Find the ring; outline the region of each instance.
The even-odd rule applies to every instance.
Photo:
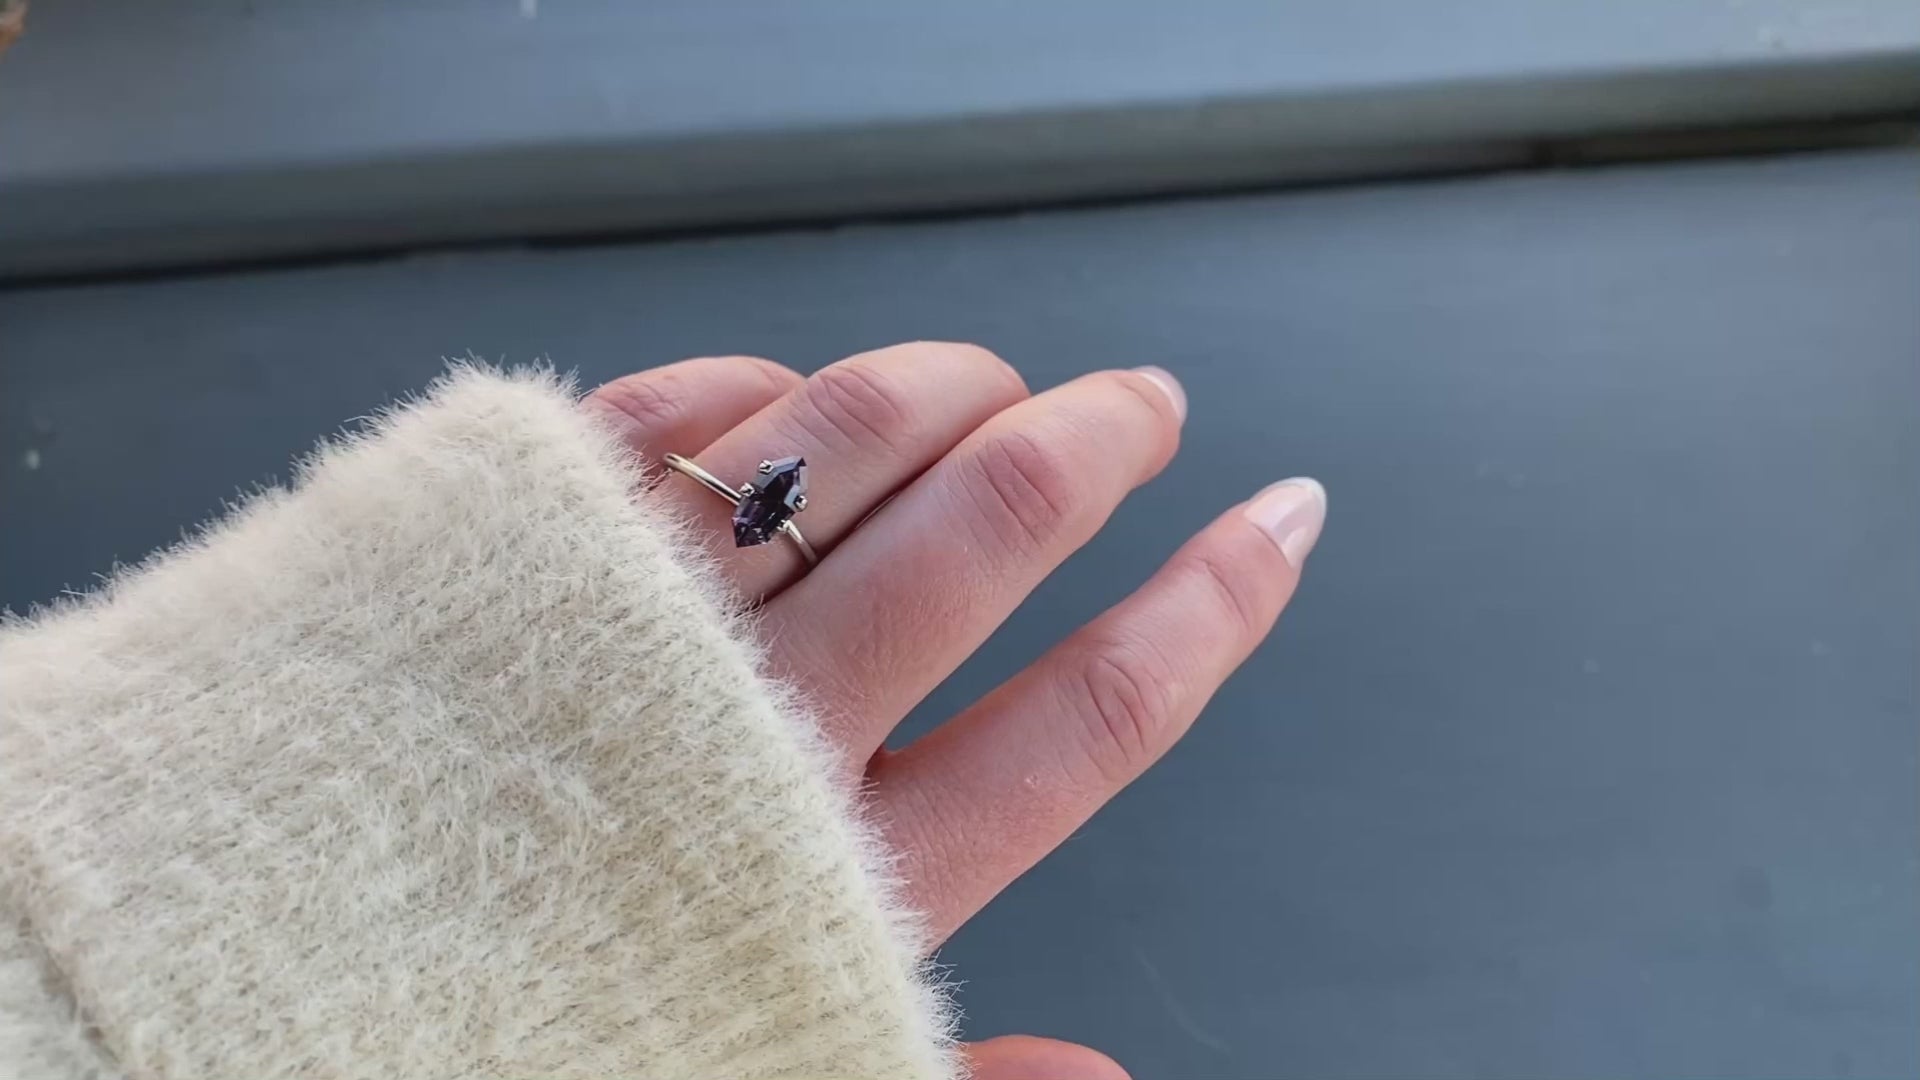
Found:
[[[817,565],[819,557],[791,519],[806,507],[806,461],[798,456],[761,461],[753,480],[735,489],[685,456],[666,452],[661,460],[668,467],[698,482],[734,507],[732,523],[736,547],[757,546],[771,541],[776,533],[784,534],[798,549],[809,567]]]

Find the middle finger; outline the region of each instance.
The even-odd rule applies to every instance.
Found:
[[[817,706],[830,737],[856,763],[864,762],[906,712],[971,654],[1044,577],[1095,533],[1128,492],[1160,471],[1174,453],[1185,400],[1172,377],[1157,368],[1091,374],[1019,403],[989,420],[845,541],[839,550],[766,608],[762,627],[779,674],[799,684]]]

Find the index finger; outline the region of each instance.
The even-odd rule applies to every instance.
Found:
[[[1220,518],[1183,547],[1149,582],[971,708],[897,753],[877,757],[870,771],[883,830],[904,859],[903,878],[938,936],[949,934],[1020,874],[1036,863],[1179,740],[1220,685],[1266,636],[1295,589],[1301,565],[1319,532],[1326,501],[1319,484],[1299,478],[1274,485]]]

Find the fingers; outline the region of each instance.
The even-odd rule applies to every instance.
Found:
[[[803,382],[799,374],[768,360],[741,356],[692,359],[627,375],[598,387],[582,399],[581,407],[607,423],[634,452],[655,461],[665,452],[697,453],[724,433]]]
[[[965,1048],[971,1080],[1130,1080],[1126,1071],[1104,1054],[1085,1046],[1061,1041],[1021,1035],[1000,1037],[972,1044]]]
[[[1023,381],[1002,359],[977,346],[927,342],[902,345],[854,356],[824,368],[717,439],[698,454],[700,465],[733,484],[749,478],[761,460],[798,455],[808,462],[808,507],[794,522],[819,553],[826,555],[873,510],[988,418],[1027,395]],[[746,597],[767,597],[805,572],[803,561],[784,538],[754,548],[734,548],[727,505],[692,485],[680,485],[675,492],[706,523],[730,582]]]
[[[1272,486],[1215,521],[1186,545],[1139,591],[1083,628],[978,704],[898,753],[876,758],[870,773],[882,828],[906,860],[902,870],[912,897],[942,939],[1059,843],[1178,740],[1222,682],[1265,636],[1294,591],[1300,567],[1319,533],[1326,506],[1324,492],[1312,480],[1293,480]]]
[[[905,713],[969,656],[1046,575],[1095,533],[1126,494],[1162,469],[1176,447],[1182,406],[1177,386],[1166,373],[1110,371],[1083,377],[1009,408],[988,421],[845,541],[839,550],[765,609],[763,623],[779,673],[799,683],[820,707],[822,721],[856,766],[863,763]]]

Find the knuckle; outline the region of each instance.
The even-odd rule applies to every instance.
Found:
[[[1049,547],[1075,515],[1082,496],[1065,453],[1048,441],[1025,432],[1011,432],[986,441],[969,459],[963,482],[975,508],[1003,549],[1012,552],[1028,552]]]
[[[1175,718],[1172,669],[1159,650],[1137,642],[1107,641],[1089,648],[1075,671],[1073,690],[1081,699],[1084,755],[1101,780],[1111,785],[1124,783],[1146,768],[1158,756]]]
[[[650,376],[644,373],[620,378],[596,388],[588,397],[623,414],[644,430],[660,431],[669,429],[687,419],[689,404],[683,396],[674,392],[673,378],[665,376]]]
[[[1263,636],[1272,620],[1265,613],[1256,587],[1270,572],[1260,567],[1239,565],[1222,551],[1201,549],[1192,553],[1187,560],[1187,570],[1208,594],[1211,608],[1227,620],[1238,642],[1256,641]]]
[[[876,443],[889,450],[899,447],[910,435],[914,427],[912,406],[906,395],[890,380],[862,363],[842,363],[823,368],[804,384],[805,411],[821,429],[814,432],[817,437],[832,437],[866,448]]]

